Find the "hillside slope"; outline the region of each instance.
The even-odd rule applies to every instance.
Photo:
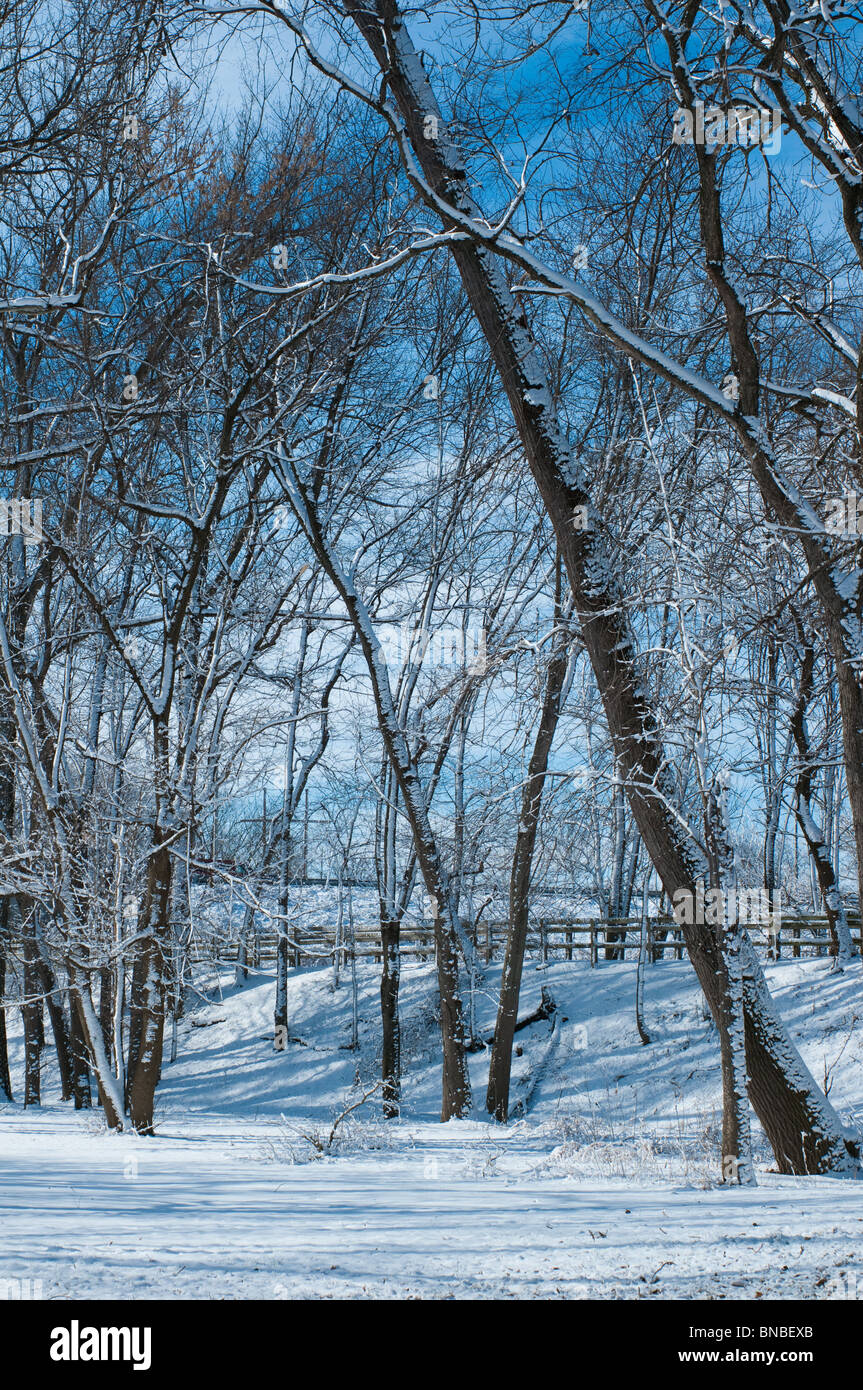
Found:
[[[178,1061],[164,1068],[154,1140],[105,1133],[95,1114],[75,1113],[52,1100],[41,1112],[8,1105],[0,1113],[0,1196],[5,1212],[2,1278],[40,1280],[44,1297],[505,1297],[814,1298],[863,1291],[863,1186],[834,1179],[778,1177],[759,1139],[759,1188],[752,1192],[716,1189],[720,1095],[715,1043],[689,964],[664,963],[647,971],[646,1012],[652,1043],[642,1047],[634,1026],[634,968],[616,963],[596,967],[560,964],[527,973],[521,1012],[534,1008],[544,983],[560,1005],[558,1027],[538,1023],[518,1034],[515,1098],[529,1094],[525,1117],[501,1129],[482,1114],[487,1056],[474,1054],[475,1118],[440,1126],[432,966],[407,967],[402,981],[406,1076],[403,1119],[384,1123],[376,1094],[341,1122],[328,1149],[332,1121],[377,1077],[377,977],[370,965],[358,977],[359,1051],[350,1050],[352,1001],[349,977],[334,993],[329,970],[308,970],[290,977],[291,1028],[299,1040],[277,1055],[271,1043],[272,981],[264,976],[237,990],[225,975],[200,999],[181,1026]],[[818,961],[770,966],[771,983],[805,1057],[850,1124],[863,1114],[863,999],[859,969],[837,978]],[[493,1021],[493,988],[475,999],[479,1032]]]

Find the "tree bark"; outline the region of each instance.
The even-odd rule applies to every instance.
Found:
[[[73,1094],[75,1109],[89,1109],[92,1104],[90,1080],[90,1058],[80,1013],[75,999],[74,992],[70,991],[70,1027],[69,1031],[70,1047],[73,1075]]]
[[[15,812],[15,777],[12,750],[16,737],[16,726],[14,705],[4,684],[0,681],[0,828],[8,841],[13,839]],[[5,894],[0,900],[0,1005],[5,999],[7,956],[11,934],[12,898]],[[6,1010],[0,1006],[0,1092],[10,1103],[13,1098],[8,1053]]]
[[[109,1057],[104,1046],[100,1024],[93,1006],[89,981],[85,973],[69,961],[67,965],[69,976],[72,1009],[77,1018],[77,1029],[90,1060],[96,1077],[100,1102],[109,1128],[119,1130],[123,1129],[123,1105],[120,1085],[111,1068]]]
[[[287,917],[289,897],[289,869],[291,849],[290,832],[283,824],[281,835],[279,891],[277,909],[278,913],[276,959],[276,981],[274,1011],[274,1050],[283,1052],[289,1039],[288,1026],[288,989],[289,947]],[[287,786],[284,794],[288,798]]]
[[[160,1078],[164,1038],[166,962],[164,949],[168,939],[172,864],[170,853],[162,841],[161,831],[157,824],[155,835],[156,842],[149,859],[147,880],[139,923],[147,923],[134,961],[130,1002],[129,1050],[127,1068],[128,1104],[132,1125],[141,1134],[152,1135],[155,1092]]]
[[[636,1002],[635,1007],[636,1025],[642,1045],[647,1046],[651,1041],[644,1018],[643,995],[644,970],[647,961],[649,898],[648,891],[649,873],[645,873],[642,895],[638,959],[636,977]]]
[[[2,1006],[5,1000],[7,964],[7,953],[9,938],[9,897],[5,896],[0,899],[0,1097],[11,1103],[13,1096],[9,1064],[6,1019],[6,1009]]]
[[[725,966],[724,995],[722,1002],[723,1027],[720,1032],[720,1043],[723,1084],[723,1179],[727,1184],[751,1186],[755,1184],[747,1092],[747,1067],[741,950],[742,930],[735,903],[725,907],[719,930],[723,934],[722,951]]]
[[[44,1045],[44,1035],[42,1003],[39,997],[41,988],[32,937],[28,934],[24,939],[25,960],[23,974],[23,984],[25,1000],[21,1010],[23,1024],[25,1076],[24,1107],[41,1105],[41,1052]]]
[[[110,1058],[113,1052],[115,971],[111,965],[105,965],[100,968],[99,1022],[106,1054]]]
[[[382,966],[381,983],[383,1112],[387,1118],[397,1118],[400,1108],[401,1055],[400,1021],[399,1014],[400,954],[399,948],[400,921],[385,918],[382,904],[381,917]]]
[[[517,836],[511,871],[509,924],[505,949],[498,1011],[491,1057],[486,1101],[487,1109],[498,1121],[506,1122],[508,1115],[513,1039],[516,1026],[524,957],[529,923],[530,885],[535,846],[549,757],[560,714],[571,649],[569,632],[561,631],[557,637],[548,669],[539,722],[522,794]]]
[[[74,1070],[70,1035],[65,1011],[61,1003],[60,992],[54,971],[49,960],[37,917],[34,924],[34,936],[38,974],[42,993],[46,1003],[56,1050],[61,1087],[61,1097],[65,1102],[74,1095]],[[37,912],[35,905],[31,904],[30,911]]]

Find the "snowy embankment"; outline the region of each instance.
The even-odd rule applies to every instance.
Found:
[[[227,977],[192,1009],[181,1028],[178,1061],[164,1068],[154,1141],[103,1132],[95,1112],[76,1114],[51,1097],[43,1110],[0,1109],[0,1201],[4,1210],[1,1279],[40,1281],[46,1298],[528,1297],[817,1298],[845,1290],[863,1297],[863,1184],[825,1178],[785,1179],[769,1173],[769,1154],[760,1149],[757,1191],[717,1189],[720,1096],[715,1040],[689,965],[667,962],[648,970],[645,996],[650,1046],[640,1045],[633,1016],[634,966],[559,964],[527,971],[521,1013],[534,1009],[544,983],[560,1005],[557,1028],[541,1022],[517,1034],[515,1098],[529,1097],[525,1117],[501,1129],[482,1115],[487,1057],[474,1054],[475,1119],[440,1126],[433,966],[411,966],[403,971],[404,1118],[383,1122],[377,1094],[344,1120],[327,1150],[333,1120],[376,1076],[378,980],[372,965],[359,972],[359,1048],[351,1051],[352,1004],[349,978],[333,994],[330,970],[309,970],[290,976],[291,1029],[298,1039],[279,1055],[271,1049],[272,981],[260,976],[237,991]],[[810,1067],[850,1124],[863,1117],[863,981],[859,965],[845,976],[830,977],[826,960],[770,966],[770,982]],[[475,1001],[479,1033],[493,1025],[493,991]]]

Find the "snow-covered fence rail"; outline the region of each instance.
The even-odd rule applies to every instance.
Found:
[[[527,940],[527,954],[542,961],[588,959],[592,967],[602,959],[609,961],[633,959],[638,955],[641,918],[618,919],[543,917],[532,920]],[[789,953],[794,957],[830,955],[832,945],[827,916],[786,917],[777,925],[747,924],[753,943],[770,959]],[[355,925],[351,941],[341,940],[337,947],[333,930],[328,927],[288,929],[291,956],[294,966],[331,959],[336,948],[344,960],[350,960],[353,948],[357,959],[381,960],[381,940],[379,924]],[[681,928],[671,917],[648,918],[648,960],[682,959],[685,950]],[[480,956],[490,963],[503,949],[507,928],[506,920],[486,920],[474,925],[464,923]],[[430,923],[403,923],[399,951],[404,959],[434,959],[434,932]],[[249,965],[269,965],[275,960],[277,936],[272,928],[254,931],[247,943]],[[213,955],[219,960],[236,961],[238,939],[226,939],[212,938]],[[861,934],[859,915],[848,914],[853,939],[860,950]]]
[[[641,918],[601,919],[540,919],[536,920],[528,938],[528,951],[544,959],[574,959],[576,952],[587,953],[591,965],[596,965],[600,959],[617,960],[637,957],[640,947]],[[787,918],[775,926],[761,921],[745,924],[753,942],[770,958],[778,958],[788,949],[795,958],[804,955],[820,956],[830,952],[832,944],[827,916],[811,916],[804,918]],[[647,958],[653,962],[668,958],[681,960],[685,950],[682,929],[671,917],[653,917],[647,921]],[[861,937],[859,917],[849,917],[852,929],[852,937],[860,950]],[[491,954],[498,942],[493,930],[491,937]],[[491,959],[488,944],[484,943],[487,959]],[[505,932],[506,923],[493,924]]]

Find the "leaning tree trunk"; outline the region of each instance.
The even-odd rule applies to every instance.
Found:
[[[463,157],[453,144],[420,60],[394,0],[348,0],[347,8],[381,70],[429,190],[427,196],[447,226],[477,228],[475,241],[450,243],[462,282],[499,372],[528,462],[555,530],[573,592],[579,620],[636,823],[655,868],[670,897],[681,887],[692,893],[704,867],[692,836],[682,828],[676,812],[677,790],[671,778],[656,719],[641,678],[610,548],[603,544],[601,520],[588,495],[584,476],[561,430],[546,373],[523,310],[510,291],[497,254],[478,240],[482,218],[469,190]],[[839,1118],[806,1069],[774,1006],[756,956],[742,944],[744,1002],[750,1098],[773,1148],[780,1172],[857,1173],[856,1148],[844,1135]],[[722,1013],[722,956],[715,935],[697,923],[683,929],[687,951],[716,1020]],[[429,136],[428,116],[434,116],[436,138]]]
[[[517,835],[511,873],[509,925],[505,949],[499,1004],[491,1056],[486,1104],[488,1110],[498,1121],[505,1122],[508,1116],[512,1053],[529,921],[531,872],[549,756],[558,722],[569,663],[571,640],[569,632],[560,632],[548,668],[539,724],[522,793]]]
[[[100,1023],[93,1005],[89,979],[86,972],[69,960],[66,965],[69,978],[71,1007],[77,1019],[77,1028],[87,1053],[91,1061],[96,1078],[100,1102],[109,1128],[119,1130],[123,1129],[123,1099],[120,1085],[112,1070],[109,1057],[104,1044]]]

